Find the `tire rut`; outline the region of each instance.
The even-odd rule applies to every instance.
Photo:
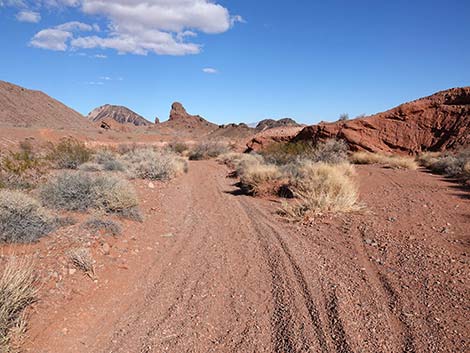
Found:
[[[252,225],[255,228],[257,237],[265,254],[265,258],[270,270],[272,276],[273,296],[275,307],[273,317],[274,341],[276,345],[276,352],[299,352],[293,348],[297,346],[292,340],[291,335],[287,336],[285,334],[295,330],[293,324],[295,308],[285,309],[286,303],[291,306],[291,301],[286,299],[284,293],[276,289],[280,284],[284,286],[289,284],[287,279],[284,279],[286,272],[284,266],[281,267],[278,263],[282,257],[279,256],[281,251],[290,266],[295,278],[296,283],[300,291],[312,326],[321,352],[329,352],[329,350],[319,312],[314,301],[313,296],[309,288],[305,277],[279,232],[272,225],[265,221],[266,216],[254,206],[249,205],[245,202],[241,201],[242,207],[249,217]],[[276,248],[265,236],[268,234],[272,234],[278,246]],[[291,326],[287,328],[283,326],[286,322]],[[303,345],[311,343],[303,341]],[[255,217],[249,216],[255,213]],[[258,222],[253,222],[254,218]],[[278,342],[282,342],[281,346]]]

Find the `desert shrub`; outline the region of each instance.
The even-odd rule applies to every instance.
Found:
[[[140,220],[140,216],[137,209],[138,203],[137,197],[135,192],[131,185],[125,180],[113,175],[103,175],[95,176],[89,175],[79,172],[76,173],[66,172],[58,175],[55,179],[45,184],[41,190],[40,194],[42,202],[46,205],[53,208],[74,211],[84,211],[90,208],[98,209],[110,213],[115,213],[127,218]]]
[[[263,150],[260,153],[267,162],[279,165],[287,164],[299,158],[308,158],[312,156],[314,149],[313,144],[309,142],[299,141],[300,142],[278,143],[274,143],[269,145]]]
[[[41,158],[29,150],[23,150],[19,152],[9,152],[1,156],[0,157],[0,188],[23,189],[28,189],[37,186],[47,171],[48,166],[45,160]]]
[[[189,150],[189,146],[186,143],[182,142],[172,142],[167,145],[167,147],[170,151],[180,155]]]
[[[77,248],[79,249],[74,249],[69,252],[69,257],[72,264],[79,270],[83,272],[91,278],[93,279],[95,277],[95,273],[94,262],[91,254],[89,250],[85,248]]]
[[[32,263],[25,260],[14,260],[8,261],[0,278],[0,352],[10,352],[17,351],[21,339],[25,332],[26,326],[26,318],[25,309],[35,301],[37,297],[36,280],[33,269]]]
[[[203,142],[205,143],[200,143],[193,147],[189,154],[189,160],[202,160],[206,159],[215,158],[222,154],[229,152],[229,147],[226,143],[218,142]]]
[[[338,119],[338,121],[345,121],[349,120],[349,114],[345,113],[344,113],[340,115]]]
[[[102,169],[101,165],[98,164],[93,162],[88,162],[83,164],[78,167],[79,170],[85,172],[97,172],[102,171]]]
[[[431,153],[424,154],[419,157],[420,163],[427,168],[434,172],[447,175],[452,177],[461,179],[466,182],[470,181],[470,149],[465,149],[455,154],[449,153],[441,154]]]
[[[416,170],[418,165],[413,157],[406,156],[390,155],[385,155],[376,153],[366,152],[361,152],[354,152],[349,158],[352,163],[357,164],[380,164],[385,166],[389,168],[397,169],[401,169]]]
[[[0,192],[0,242],[15,243],[25,243],[37,241],[41,237],[53,231],[55,227],[55,223],[54,219],[46,210],[42,208],[39,202],[25,194],[17,191],[12,191],[4,190]]]
[[[99,150],[94,157],[94,161],[99,165],[103,167],[101,168],[106,171],[121,171],[121,172],[125,171],[125,166],[123,162],[121,162],[117,155],[112,152],[113,151],[107,150]]]
[[[155,180],[169,180],[177,176],[187,172],[187,162],[182,158],[170,152],[164,151],[155,151],[151,149],[140,149],[125,155],[124,158],[127,164],[127,168],[129,171],[129,176],[132,178],[137,178]]]
[[[347,157],[348,147],[346,143],[342,140],[329,139],[324,142],[318,143],[315,147],[313,151],[313,155],[310,159],[315,162],[321,162],[333,164],[343,163],[347,161]]]
[[[56,166],[61,169],[76,169],[82,164],[87,162],[91,160],[92,156],[92,151],[86,147],[84,143],[73,138],[70,137],[62,139],[57,145],[50,145],[50,151],[48,157],[51,160],[56,163]]]
[[[115,236],[121,234],[122,232],[121,226],[117,223],[111,220],[98,218],[91,218],[84,223],[83,226],[86,229],[93,232],[104,232],[102,233]]]
[[[335,163],[343,163],[347,158],[347,153],[348,147],[343,141],[330,139],[314,145],[310,142],[301,141],[295,142],[291,142],[284,144],[271,144],[266,149],[261,152],[262,155],[268,163],[272,163],[280,165],[291,163],[299,159],[308,159],[316,162]]]
[[[282,179],[283,175],[278,166],[271,164],[252,163],[254,164],[246,164],[240,173],[240,186],[243,191],[249,194],[255,195],[271,193],[276,193],[279,186],[279,181]]]
[[[352,167],[348,164],[337,164],[317,163],[309,161],[301,161],[291,172],[289,183],[289,187],[294,196],[297,200],[284,206],[280,212],[285,216],[292,219],[301,219],[315,214],[321,212],[348,212],[358,209],[358,189],[351,176],[354,172]]]

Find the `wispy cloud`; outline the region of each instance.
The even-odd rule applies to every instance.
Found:
[[[210,74],[217,74],[219,71],[217,69],[209,67],[205,68],[204,68],[201,70],[205,73]]]
[[[79,31],[79,32],[86,31],[92,31],[96,30],[97,26],[87,24],[75,21],[71,21],[54,27],[53,28],[45,29],[35,34],[30,43],[31,46],[43,49],[47,49],[57,51],[65,51],[69,48],[68,41],[73,38],[74,32]]]
[[[40,22],[41,18],[41,14],[37,12],[24,10],[26,11],[20,11],[16,16],[17,20],[21,22],[36,23]]]

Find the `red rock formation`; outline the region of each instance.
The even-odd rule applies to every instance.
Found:
[[[374,152],[395,152],[413,154],[425,151],[439,151],[457,148],[461,146],[470,145],[470,87],[451,89],[437,93],[428,97],[406,103],[388,111],[367,117],[344,122],[328,123],[322,123],[304,128],[292,141],[309,141],[316,142],[332,138],[345,140],[352,150],[364,150]]]
[[[256,134],[247,144],[247,151],[259,151],[271,144],[276,143],[285,143],[290,141],[296,137],[298,133],[302,130],[303,126],[286,126],[284,127],[278,127],[266,130]]]

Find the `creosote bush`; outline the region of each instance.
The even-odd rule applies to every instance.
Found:
[[[127,166],[128,173],[131,178],[137,178],[155,180],[169,180],[186,172],[187,172],[187,161],[171,152],[165,151],[157,151],[150,149],[138,149],[123,156]]]
[[[51,145],[49,154],[47,158],[54,162],[59,169],[76,169],[82,164],[87,162],[91,160],[92,156],[92,151],[86,147],[84,143],[75,139],[75,138],[70,137],[62,139],[57,145]]]
[[[379,164],[389,168],[398,169],[416,170],[418,167],[418,165],[413,157],[406,156],[390,155],[385,155],[376,153],[366,152],[353,152],[350,157],[350,161],[355,164]]]
[[[36,280],[33,269],[33,264],[26,260],[19,260],[15,259],[9,261],[4,268],[0,280],[0,352],[17,352],[26,330],[26,315],[25,311],[27,307],[35,302],[37,297]]]
[[[0,155],[0,188],[19,189],[28,189],[36,187],[45,174],[47,170],[48,165],[46,161],[28,149],[24,149],[18,152],[10,152]]]
[[[261,154],[267,162],[279,165],[284,165],[302,159],[306,159],[317,162],[336,163],[341,163],[346,161],[348,148],[344,141],[338,140],[328,140],[314,145],[309,142],[300,141],[296,142],[291,142],[283,144],[272,144],[262,151]]]
[[[182,142],[172,142],[167,145],[167,149],[172,152],[177,154],[181,155],[185,152],[189,150],[189,146],[186,143]]]
[[[96,176],[90,175],[80,172],[63,172],[43,186],[40,192],[42,202],[49,207],[73,211],[83,211],[93,208],[109,213],[114,213],[126,218],[141,220],[141,217],[138,211],[138,202],[136,194],[132,186],[125,180],[113,175],[100,175]]]
[[[193,147],[189,154],[189,160],[203,160],[208,159],[215,158],[225,153],[228,153],[230,149],[226,143],[220,142],[204,142],[200,143]]]
[[[23,193],[16,191],[1,190],[0,193],[0,242],[15,243],[27,243],[36,241],[41,237],[49,233],[54,230],[56,226],[54,217],[40,205],[38,201]]]

